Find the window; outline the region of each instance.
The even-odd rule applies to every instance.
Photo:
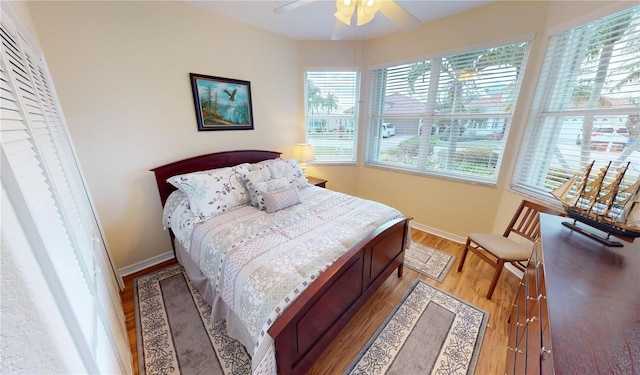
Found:
[[[317,162],[330,163],[355,163],[357,152],[357,138],[359,93],[358,89],[360,77],[358,72],[348,71],[307,71],[305,75],[306,141],[313,145]]]
[[[371,74],[368,114],[368,126],[366,160],[367,164],[412,172],[491,184],[495,184],[529,48],[529,42],[523,42],[422,61],[373,70]]]
[[[513,185],[514,189],[556,203],[550,192],[560,186],[573,175],[582,171],[593,162],[592,175],[610,163],[611,170],[629,164],[622,186],[627,186],[637,179],[640,172],[640,149],[638,145],[640,134],[640,7],[636,6],[590,23],[551,36],[527,126],[523,144],[517,163]]]

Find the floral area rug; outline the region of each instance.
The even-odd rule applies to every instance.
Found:
[[[202,298],[199,293],[191,284],[181,265],[175,265],[138,278],[134,282],[134,295],[139,375],[196,374],[251,374],[251,360],[243,346],[235,340],[227,336],[225,321],[221,320],[214,324],[210,322],[211,308]],[[445,277],[455,259],[452,255],[418,244],[412,243],[405,256],[405,265],[434,279],[440,281]]]
[[[474,373],[489,314],[469,304],[418,279],[365,347],[347,369],[346,374],[465,374],[469,375]]]
[[[442,282],[448,273],[451,267],[455,261],[456,257],[452,255],[430,247],[425,246],[419,243],[411,242],[409,248],[406,250],[405,255],[404,265],[437,281]]]
[[[235,340],[227,336],[225,321],[221,320],[214,324],[210,322],[211,308],[192,285],[180,265],[175,265],[157,272],[137,278],[134,282],[137,348],[140,375],[199,374],[251,374],[251,361],[243,346]]]

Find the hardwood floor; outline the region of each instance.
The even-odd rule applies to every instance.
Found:
[[[440,283],[405,267],[404,277],[400,278],[394,272],[327,348],[308,374],[341,374],[373,334],[403,296],[415,279],[421,278],[433,286],[458,297],[488,312],[490,315],[476,369],[477,375],[504,373],[508,335],[508,326],[507,321],[517,290],[519,279],[510,272],[503,272],[491,300],[485,298],[494,269],[474,255],[468,255],[463,271],[458,274],[457,267],[462,251],[463,245],[427,233],[412,229],[412,240],[456,256],[456,261],[443,282]],[[126,318],[130,344],[133,355],[135,375],[138,374],[133,293],[133,280],[137,277],[176,263],[172,260],[124,278],[125,289],[121,294]]]

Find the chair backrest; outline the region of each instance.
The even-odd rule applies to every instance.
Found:
[[[523,200],[514,215],[510,223],[503,234],[504,237],[508,237],[510,233],[514,233],[534,242],[539,238],[539,212],[561,216],[563,212],[557,210],[549,207],[526,200]]]

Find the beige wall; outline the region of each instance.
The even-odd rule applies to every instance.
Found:
[[[151,168],[182,158],[211,152],[238,149],[264,149],[280,151],[290,157],[295,143],[303,138],[299,125],[299,99],[298,74],[295,42],[203,11],[179,2],[92,2],[30,2],[29,6],[64,112],[74,143],[106,234],[108,243],[117,267],[121,268],[171,250],[168,233],[162,230],[160,201]],[[189,72],[251,81],[255,131],[198,132],[189,78]]]
[[[179,2],[29,2],[29,9],[53,77],[75,145],[105,230],[111,251],[119,268],[126,267],[170,250],[168,234],[161,229],[161,210],[153,176],[149,169],[180,158],[216,151],[246,148],[279,150],[289,157],[294,143],[303,140],[304,116],[302,70],[307,67],[350,67],[391,62],[527,34],[536,35],[525,77],[522,96],[515,113],[514,123],[497,187],[487,187],[388,171],[363,166],[361,149],[359,165],[350,166],[309,166],[308,174],[329,179],[328,187],[393,205],[421,224],[461,237],[470,231],[501,231],[521,198],[509,191],[511,173],[544,51],[546,29],[586,15],[612,2],[579,2],[503,1],[463,14],[422,26],[410,33],[400,33],[363,44],[346,42],[296,42],[203,11]],[[240,79],[251,81],[255,131],[197,132],[188,72]],[[364,146],[364,122],[360,123],[360,139]]]

